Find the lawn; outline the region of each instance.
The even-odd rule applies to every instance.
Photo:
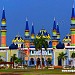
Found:
[[[66,75],[70,75],[75,74],[75,73],[64,73],[63,74],[62,69],[56,69],[52,70],[44,69],[45,70],[38,69],[40,70],[32,69],[0,69],[0,74],[2,72],[11,73],[17,73],[21,75],[56,75],[54,74],[61,75],[61,74],[64,75],[62,74]],[[15,75],[17,74],[13,74]]]

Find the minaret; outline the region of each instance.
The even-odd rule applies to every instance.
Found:
[[[35,34],[34,31],[34,26],[32,22],[32,27],[31,34],[31,38],[30,47],[33,47],[34,45]]]
[[[25,37],[27,40],[30,36],[29,31],[28,20],[26,17],[26,24],[25,33]]]
[[[34,40],[35,38],[34,27],[33,23],[32,22],[32,27],[31,36],[31,40]]]
[[[57,35],[56,26],[56,21],[54,16],[54,21],[53,28],[52,33],[53,31],[53,37],[55,40],[57,36],[56,33]]]
[[[25,34],[25,47],[28,48],[30,47],[30,34],[29,31],[30,33],[28,23],[28,19],[26,17],[26,23]]]
[[[53,34],[52,38],[53,37],[52,42],[52,46],[55,50],[57,43],[58,45],[57,34],[56,25],[56,21],[54,17],[54,19],[53,30],[52,29]]]
[[[58,22],[57,24],[57,40],[60,40],[60,36],[59,27]]]
[[[71,26],[70,30],[71,34],[71,46],[75,46],[75,14],[74,7],[74,3],[73,6],[72,11],[71,22]]]
[[[6,32],[7,32],[6,28],[6,24],[5,11],[3,6],[3,10],[1,22],[2,26],[1,24],[1,47],[6,47]]]

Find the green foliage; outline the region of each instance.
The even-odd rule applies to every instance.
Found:
[[[59,61],[60,59],[65,60],[63,59],[67,59],[66,53],[62,52],[58,54],[60,55],[58,57]]]
[[[13,54],[13,56],[11,56],[13,62],[17,59],[16,54]]]
[[[0,62],[4,62],[4,59],[3,61],[0,55]]]
[[[24,61],[19,58],[15,56],[17,55],[15,54],[12,56],[11,57],[13,62],[17,63],[18,64],[23,62]]]
[[[41,36],[38,40],[37,37],[34,41],[35,49],[38,50],[42,50],[42,47],[44,47],[46,51],[48,47],[48,42],[44,39],[46,38],[43,38],[42,34]]]
[[[75,53],[72,53],[71,57],[74,58],[75,58]]]
[[[46,51],[48,47],[48,43],[45,38],[43,38],[42,34],[38,40],[37,37],[34,41],[35,49],[37,50],[41,50],[41,68],[42,70],[42,65],[44,61],[42,59],[42,47],[45,48]]]
[[[15,63],[17,63],[18,64],[23,62],[24,61],[19,58],[18,57],[15,61]]]
[[[50,58],[47,59],[48,64],[50,64],[52,61],[52,59]]]

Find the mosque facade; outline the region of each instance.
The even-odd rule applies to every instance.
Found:
[[[38,63],[40,66],[41,58],[41,50],[35,50],[34,40],[35,38],[39,39],[41,36],[42,35],[48,43],[48,47],[46,51],[42,46],[42,56],[43,66],[45,66],[49,64],[49,65],[60,66],[64,65],[68,65],[70,64],[70,60],[72,60],[71,56],[72,54],[73,52],[74,54],[75,48],[75,15],[74,6],[73,4],[72,13],[71,20],[71,24],[70,33],[66,35],[62,41],[61,43],[60,40],[60,32],[59,28],[60,30],[58,23],[57,24],[55,17],[54,19],[52,32],[52,36],[43,28],[39,31],[37,35],[35,34],[34,25],[32,22],[32,28],[31,32],[29,29],[28,20],[26,17],[26,24],[24,34],[24,38],[22,38],[19,34],[15,36],[13,40],[12,39],[12,44],[8,47],[6,43],[6,31],[7,33],[6,24],[5,11],[3,7],[3,10],[1,22],[2,25],[1,26],[0,35],[1,33],[0,46],[1,46],[0,49],[0,56],[2,56],[3,57],[5,61],[10,62],[11,56],[13,56],[13,54],[16,54],[19,59],[20,57],[23,61],[23,64],[27,64],[29,66],[34,66]],[[58,57],[61,52],[62,52],[66,53],[67,59],[63,61],[62,60],[58,60]],[[18,46],[18,49],[14,48],[15,45]],[[49,63],[47,62],[48,60],[49,62]]]

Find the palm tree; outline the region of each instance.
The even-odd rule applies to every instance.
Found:
[[[44,39],[46,38],[43,38],[42,34],[39,39],[35,38],[34,43],[36,51],[37,50],[41,50],[41,70],[43,68],[42,65],[42,47],[46,48],[44,49],[47,50],[48,46],[48,42]]]
[[[71,56],[73,58],[75,58],[75,53],[73,52]]]
[[[58,60],[60,60],[60,59],[64,61],[66,59],[67,59],[66,53],[62,52],[60,54],[59,52]]]
[[[17,64],[24,62],[23,61],[23,60],[15,56],[17,55],[15,54],[14,53],[12,57],[11,55],[11,62],[13,62]]]
[[[19,64],[20,62],[20,64],[24,61],[22,59],[18,58],[15,60],[15,63]]]
[[[11,56],[12,61],[15,62],[16,58],[17,60],[16,54],[13,54],[13,56]]]

